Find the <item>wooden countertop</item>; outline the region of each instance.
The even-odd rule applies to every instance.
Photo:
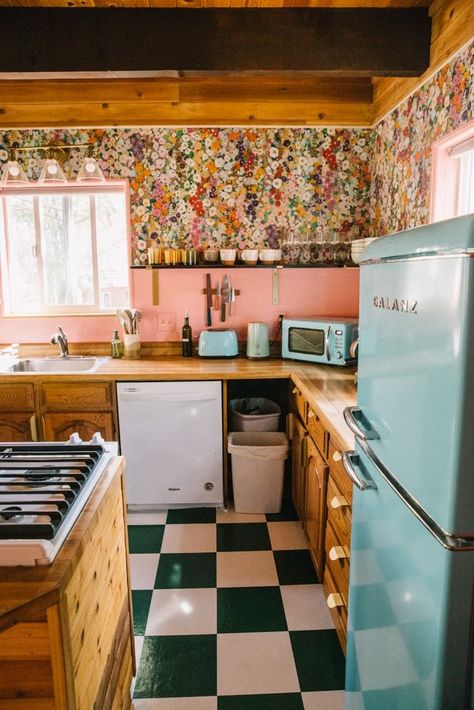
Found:
[[[113,457],[104,470],[92,493],[68,536],[51,565],[43,567],[0,567],[0,632],[16,623],[35,620],[40,612],[58,601],[81,556],[86,533],[94,523],[94,517],[115,476],[121,474],[124,468],[124,457]]]

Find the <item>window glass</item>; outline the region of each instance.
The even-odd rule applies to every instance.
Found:
[[[5,314],[20,315],[47,313],[66,313],[109,312],[129,305],[129,283],[125,191],[121,189],[89,192],[72,188],[57,191],[36,189],[23,194],[18,189],[11,191],[5,189],[2,194],[3,228],[1,243],[2,288]]]

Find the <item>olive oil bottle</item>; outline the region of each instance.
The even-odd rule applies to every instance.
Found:
[[[182,353],[183,357],[192,357],[192,330],[189,321],[188,313],[186,310],[185,314],[184,323],[182,329]]]

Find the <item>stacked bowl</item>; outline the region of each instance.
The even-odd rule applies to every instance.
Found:
[[[351,258],[354,264],[358,264],[360,263],[363,253],[368,245],[379,237],[375,237],[373,238],[367,238],[354,240],[351,245]]]

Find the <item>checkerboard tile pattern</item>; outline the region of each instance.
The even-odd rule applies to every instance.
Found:
[[[243,515],[231,510],[195,509],[171,510],[154,518],[129,516],[132,592],[138,672],[134,687],[134,708],[140,710],[338,710],[343,708],[344,660],[320,584],[311,561],[302,527],[290,502],[285,500],[281,513],[274,515]]]

